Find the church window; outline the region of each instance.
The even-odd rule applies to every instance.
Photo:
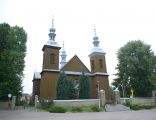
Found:
[[[100,68],[103,68],[103,60],[101,59],[100,58],[99,63]]]
[[[94,60],[92,60],[92,68],[94,71],[95,65]]]
[[[43,66],[45,63],[45,52],[43,55]]]
[[[53,54],[50,54],[50,64],[54,64],[55,62],[55,54],[51,53]]]

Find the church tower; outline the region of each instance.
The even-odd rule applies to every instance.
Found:
[[[64,46],[64,41],[63,43],[63,47],[61,53],[60,57],[61,55],[61,63],[60,61],[61,68],[67,63],[66,60],[66,55],[67,57],[66,52]]]
[[[106,99],[109,99],[109,84],[107,70],[106,65],[105,54],[106,54],[103,50],[103,49],[99,47],[99,43],[98,36],[96,34],[96,29],[94,28],[93,44],[94,45],[89,56],[90,58],[90,62],[92,77],[92,97],[94,98],[98,98],[98,92],[96,87],[98,83],[99,85],[99,89],[101,89],[105,90],[106,95]]]
[[[61,48],[61,46],[60,48],[55,40],[56,35],[55,33],[56,29],[54,27],[54,21],[52,18],[52,25],[49,31],[49,39],[45,45],[44,45],[42,49],[43,53],[43,65],[41,74],[40,91],[40,97],[46,99],[55,98],[55,94],[57,81],[56,81],[58,77],[59,73],[59,51]]]
[[[58,70],[59,68],[59,51],[61,47],[60,48],[55,40],[55,35],[56,37],[55,31],[56,31],[54,27],[54,21],[52,18],[52,26],[49,31],[49,39],[45,45],[43,47],[42,51],[44,52],[43,59],[43,70],[46,69],[51,69]]]

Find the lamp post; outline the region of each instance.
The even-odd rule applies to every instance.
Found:
[[[8,96],[9,99],[8,108],[11,108],[10,98],[12,97],[12,94],[9,93]]]
[[[9,102],[10,100],[10,99],[12,95],[13,94],[8,94]]]
[[[98,92],[99,104],[99,109],[100,107],[100,89],[99,84],[100,86],[100,81],[97,81],[97,86]]]

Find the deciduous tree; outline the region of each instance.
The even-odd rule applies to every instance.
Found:
[[[26,52],[26,47],[27,35],[25,31],[22,27],[14,26],[15,27],[10,27],[10,25],[5,23],[1,24],[0,25],[0,65],[0,98],[3,99],[7,99],[8,92],[9,93],[11,93],[13,95],[18,96],[21,94],[22,90],[22,82],[24,66],[24,59]]]
[[[153,84],[156,80],[156,70],[155,72],[156,66],[156,57],[151,49],[150,45],[148,45],[143,42],[139,40],[137,41],[131,41],[129,42],[124,46],[120,48],[117,55],[118,61],[117,68],[116,66],[117,71],[118,71],[116,75],[117,77],[113,82],[112,84],[116,87],[119,88],[122,92],[123,97],[130,96],[130,90],[133,89],[134,91],[135,96],[150,96],[151,94],[151,92],[154,86],[154,84]]]

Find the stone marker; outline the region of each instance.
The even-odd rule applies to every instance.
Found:
[[[12,98],[11,105],[11,109],[15,109],[16,97],[17,96],[13,96]]]
[[[120,104],[120,94],[119,90],[115,89],[117,90],[114,90],[114,104]]]
[[[105,91],[104,90],[100,90],[100,106],[104,106],[106,102],[105,97]]]
[[[35,108],[37,108],[38,104],[37,106],[38,99],[38,95],[35,95]]]

